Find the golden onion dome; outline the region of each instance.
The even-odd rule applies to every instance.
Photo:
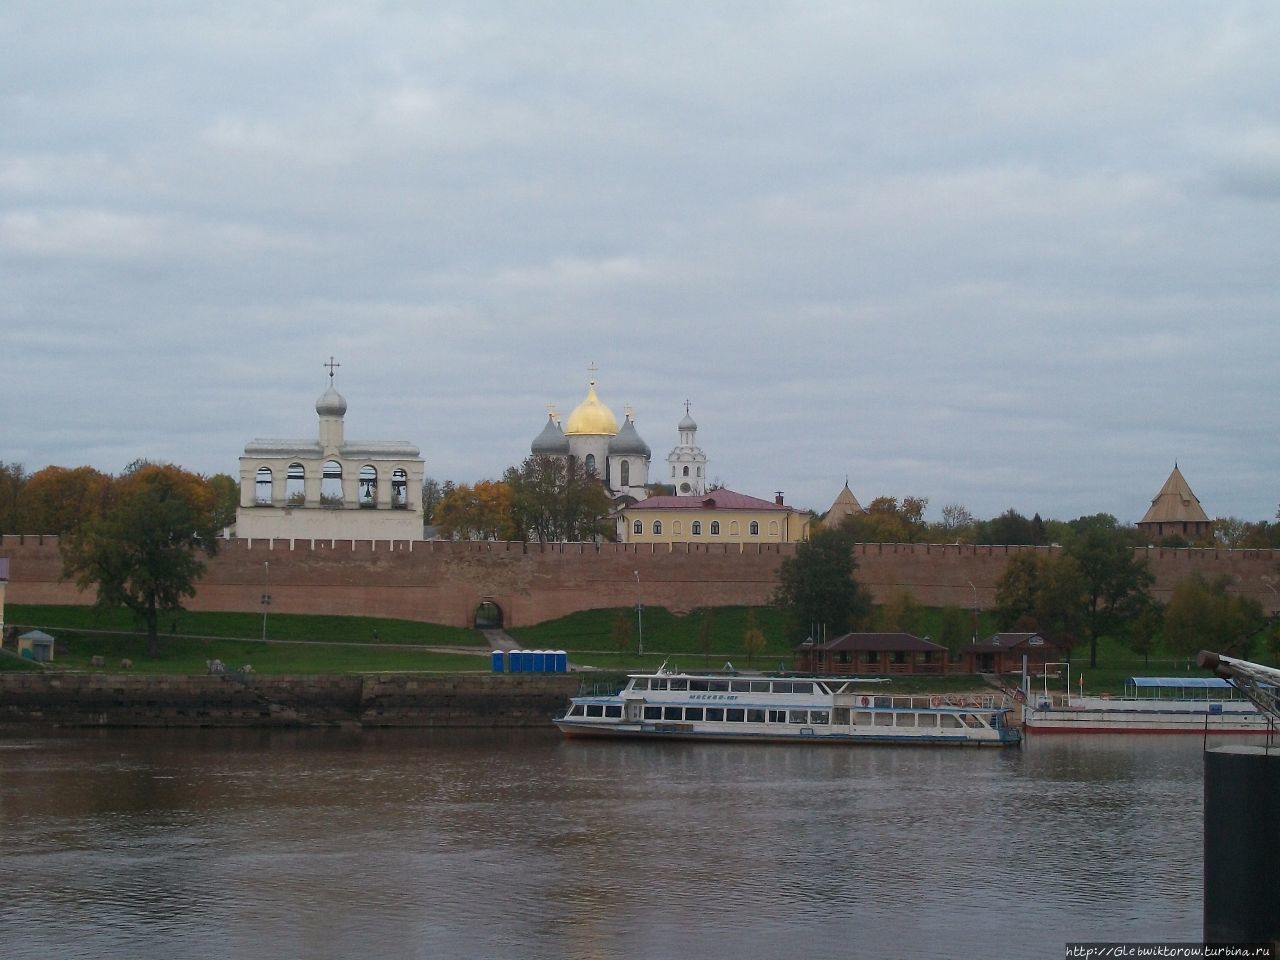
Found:
[[[616,436],[618,432],[618,423],[612,411],[598,399],[595,389],[595,383],[591,380],[587,396],[584,401],[575,408],[569,417],[564,431],[565,435]]]

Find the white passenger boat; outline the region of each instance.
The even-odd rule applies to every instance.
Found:
[[[755,676],[679,673],[666,670],[665,665],[656,672],[631,675],[621,691],[610,695],[573,697],[565,714],[554,721],[565,735],[760,742],[936,744],[1004,746],[1020,743],[1021,733],[1007,722],[1010,711],[990,696],[972,698],[893,695],[875,687],[884,681],[812,676]]]
[[[1229,682],[1218,677],[1132,677],[1126,681],[1124,694],[1119,697],[1040,693],[1030,695],[1024,705],[1024,728],[1035,733],[1124,733],[1265,734],[1270,728],[1269,719]]]

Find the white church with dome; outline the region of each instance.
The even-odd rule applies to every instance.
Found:
[[[240,503],[237,512],[236,537],[252,538],[421,540],[424,533],[420,502],[425,466],[417,447],[405,441],[347,441],[343,424],[348,402],[333,386],[335,362],[330,358],[329,386],[314,404],[319,423],[317,439],[256,439],[248,444],[240,461]]]
[[[684,417],[678,425],[680,442],[667,457],[670,477],[650,477],[651,449],[639,435],[632,411],[627,407],[621,427],[612,411],[598,398],[594,376],[589,380],[587,396],[572,412],[563,426],[552,408],[542,430],[531,444],[531,455],[572,459],[597,475],[612,498],[639,501],[650,495],[646,488],[650,482],[668,484],[675,489],[677,495],[698,496],[706,492],[707,457],[695,442],[697,424],[690,415],[687,401]]]

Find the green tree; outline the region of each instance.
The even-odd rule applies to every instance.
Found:
[[[1158,603],[1153,602],[1146,605],[1134,619],[1129,629],[1129,647],[1144,658],[1144,664],[1149,665],[1149,658],[1160,632],[1164,616],[1164,610]]]
[[[1229,592],[1234,578],[1225,574],[1207,579],[1198,572],[1177,583],[1165,611],[1164,630],[1166,643],[1173,652],[1186,656],[1192,656],[1202,648],[1238,657],[1248,657],[1252,641],[1269,623],[1258,601]]]
[[[22,492],[28,479],[23,465],[16,463],[6,463],[0,460],[0,534],[24,532],[20,520],[20,506]]]
[[[110,504],[105,510],[63,537],[60,543],[65,577],[72,578],[83,590],[96,586],[98,606],[127,608],[136,615],[146,630],[150,655],[159,655],[158,624],[160,616],[181,610],[183,598],[195,595],[195,584],[205,568],[199,555],[212,556],[217,548],[215,517],[216,493],[206,479],[171,465],[146,464],[117,479],[112,485]]]
[[[1038,632],[1060,649],[1070,651],[1084,626],[1086,603],[1085,584],[1075,561],[1071,557],[1028,551],[1015,554],[997,584],[995,613],[997,622],[1002,629],[1018,628]]]
[[[849,517],[844,522],[855,542],[907,543],[920,541],[926,538],[929,528],[923,518],[928,502],[927,498],[907,496],[899,503],[896,497],[880,496],[871,501],[863,514]]]
[[[767,642],[763,631],[759,628],[756,614],[753,609],[748,609],[742,643],[749,664],[764,651]]]
[[[440,482],[433,478],[427,476],[422,483],[422,506],[424,522],[430,524],[435,522],[435,512],[445,492]]]
[[[608,494],[594,473],[555,457],[531,456],[518,467],[508,468],[503,478],[512,491],[512,520],[516,535],[523,540],[535,540],[541,543],[569,541],[580,542],[612,535],[603,523],[611,508]]]
[[[708,608],[701,615],[697,636],[697,645],[704,657],[704,663],[709,662],[714,631],[714,611]]]
[[[902,632],[917,635],[923,621],[923,608],[908,589],[899,589],[894,592],[879,611],[880,628],[887,632]]]
[[[219,473],[208,478],[215,495],[214,524],[216,528],[221,529],[235,525],[240,496],[240,487],[237,481],[229,475],[224,473]]]
[[[943,609],[942,614],[939,642],[953,654],[971,641],[971,623],[969,613],[954,606],[948,606]]]
[[[1136,531],[1121,529],[1113,517],[1104,513],[1071,522],[1076,535],[1065,546],[1064,555],[1077,563],[1086,596],[1085,617],[1090,647],[1090,668],[1097,668],[1097,640],[1102,634],[1118,632],[1151,601],[1150,586],[1155,581],[1146,559],[1135,558],[1134,547]]]
[[[856,564],[851,533],[847,527],[834,530],[818,530],[808,540],[797,545],[795,553],[784,559],[779,569],[778,582],[773,602],[788,612],[792,634],[798,639],[806,635],[819,636],[824,632],[837,636],[867,621],[872,609],[870,593],[855,579]]]
[[[632,652],[635,639],[632,618],[626,610],[619,610],[615,615],[611,624],[610,633],[610,639],[613,646],[619,653],[624,654]]]

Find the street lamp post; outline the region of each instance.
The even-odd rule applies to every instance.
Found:
[[[269,592],[269,561],[264,561],[264,588],[261,598],[261,603],[263,612],[262,635],[262,640],[265,642],[267,638],[267,621],[268,609],[271,603],[271,596]]]
[[[637,585],[637,602],[636,607],[637,613],[638,635],[638,654],[643,657],[643,631],[642,614],[643,608],[641,600],[641,589],[640,576],[638,570],[634,572]]]
[[[972,638],[973,643],[977,644],[978,618],[979,614],[978,595],[976,588],[972,581],[967,581],[973,592]]]

